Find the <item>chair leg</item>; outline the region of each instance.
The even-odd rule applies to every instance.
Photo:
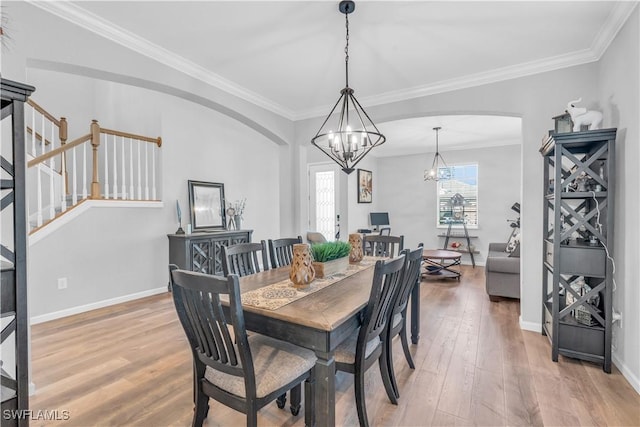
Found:
[[[207,416],[209,408],[209,398],[203,391],[199,383],[195,391],[196,395],[195,400],[194,417],[192,423],[192,427],[202,427],[204,420]]]
[[[395,405],[398,405],[397,398],[399,396],[397,392],[397,387],[395,381],[391,351],[392,348],[390,339],[385,341],[382,354],[378,360],[383,384],[388,397],[391,403]]]
[[[412,356],[409,350],[409,346],[406,331],[406,317],[403,317],[403,327],[399,333],[405,357],[411,369],[415,369],[415,365],[413,361]]]
[[[247,418],[247,424],[246,422],[247,427],[257,427],[258,423],[257,422],[257,413],[258,409],[255,406],[251,405],[248,409],[246,416]]]
[[[292,415],[297,416],[299,413],[301,406],[301,384],[298,384],[290,390],[290,400],[291,398],[290,409]]]
[[[305,381],[305,426],[310,427],[315,426],[315,375],[313,370],[311,374]]]
[[[361,427],[369,427],[366,406],[364,384],[364,376],[365,372],[362,372],[359,366],[356,370],[356,373],[354,377],[355,393],[355,397],[359,423]]]
[[[283,409],[285,407],[287,398],[286,395],[286,393],[281,394],[276,400],[276,403],[279,409]]]

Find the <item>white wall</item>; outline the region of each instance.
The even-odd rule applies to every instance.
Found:
[[[640,277],[640,251],[637,246],[640,241],[640,228],[638,224],[638,213],[640,209],[640,175],[638,166],[640,162],[640,138],[638,122],[640,115],[640,55],[639,51],[640,29],[640,12],[637,6],[635,11],[610,46],[600,62],[598,69],[600,86],[599,97],[604,116],[604,127],[617,127],[616,152],[617,179],[615,195],[615,235],[614,256],[616,264],[616,272],[615,276],[618,286],[613,298],[614,310],[621,312],[623,317],[622,327],[618,322],[613,326],[614,356],[615,363],[627,377],[633,377],[632,383],[640,394],[640,301],[640,287],[637,282]]]
[[[224,183],[227,201],[248,198],[243,227],[254,230],[254,240],[280,237],[281,212],[279,195],[281,147],[238,121],[194,103],[165,94],[121,84],[39,70],[29,72],[30,80],[38,89],[38,101],[56,111],[60,111],[57,100],[61,92],[75,81],[82,87],[93,87],[91,91],[67,93],[64,103],[73,106],[69,115],[71,138],[76,124],[88,116],[82,112],[90,111],[108,127],[163,137],[161,170],[164,206],[157,209],[114,208],[90,210],[71,223],[31,245],[29,257],[30,316],[39,316],[101,301],[166,287],[168,258],[168,242],[166,234],[176,231],[175,201],[179,200],[183,213],[183,227],[189,220],[187,184],[188,179]],[[57,290],[57,280],[60,276],[69,278],[69,289]]]
[[[416,155],[382,158],[378,160],[378,180],[379,210],[389,212],[393,235],[405,235],[405,247],[415,248],[420,241],[428,248],[442,248],[445,239],[436,236],[446,232],[446,228],[436,228],[437,206],[436,183],[423,181],[424,170],[430,166],[434,153]],[[474,163],[478,163],[478,186],[479,225],[478,229],[469,229],[469,234],[479,237],[470,241],[481,253],[474,255],[476,264],[484,265],[488,244],[492,242],[505,242],[511,231],[506,219],[514,219],[518,216],[510,208],[514,202],[520,202],[521,148],[518,144],[508,146],[440,152],[448,165],[452,165]],[[463,263],[470,264],[471,260],[468,255],[463,255]],[[466,245],[464,239],[454,239]]]

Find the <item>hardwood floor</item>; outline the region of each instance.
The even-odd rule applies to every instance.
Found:
[[[564,426],[593,425],[640,426],[640,398],[615,367],[609,376],[599,366],[561,357],[559,363],[551,362],[548,339],[540,334],[519,330],[519,303],[510,299],[492,304],[484,292],[484,269],[463,266],[462,281],[422,281],[420,344],[412,347],[416,370],[408,369],[399,342],[394,343],[394,361],[401,395],[397,406],[390,404],[385,394],[377,367],[367,372],[367,407],[372,425],[395,426],[529,425]],[[33,379],[37,392],[31,399],[32,410],[69,411],[69,420],[45,421],[34,420],[30,425],[84,426],[189,426],[192,418],[191,355],[168,293],[33,326],[32,331]],[[352,375],[337,373],[336,418],[338,425],[357,426]],[[303,410],[296,418],[273,403],[259,412],[259,425],[304,426]],[[233,426],[245,424],[245,416],[211,400],[206,426]]]

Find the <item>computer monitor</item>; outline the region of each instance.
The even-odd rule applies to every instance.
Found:
[[[388,212],[374,212],[370,213],[370,225],[376,230],[380,227],[378,226],[390,225]]]

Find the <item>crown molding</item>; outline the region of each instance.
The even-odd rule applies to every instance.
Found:
[[[293,111],[256,93],[242,87],[179,55],[149,41],[73,3],[64,1],[55,2],[47,1],[25,0],[29,3],[54,15],[96,34],[187,75],[260,107],[291,120],[294,116]]]
[[[258,94],[242,87],[179,55],[153,43],[71,2],[58,2],[25,0],[35,6],[138,53],[155,60],[187,75],[260,107],[293,121],[308,119],[324,116],[332,105],[327,105],[316,107],[300,112],[296,112]],[[593,41],[590,48],[547,58],[460,77],[361,98],[361,103],[368,106],[382,105],[456,90],[469,88],[561,69],[597,61],[601,58],[637,5],[638,1],[623,1],[616,4]]]
[[[606,51],[611,43],[615,38],[633,11],[638,5],[638,1],[625,1],[616,3],[614,7],[596,36],[591,46],[591,49],[599,60]]]

